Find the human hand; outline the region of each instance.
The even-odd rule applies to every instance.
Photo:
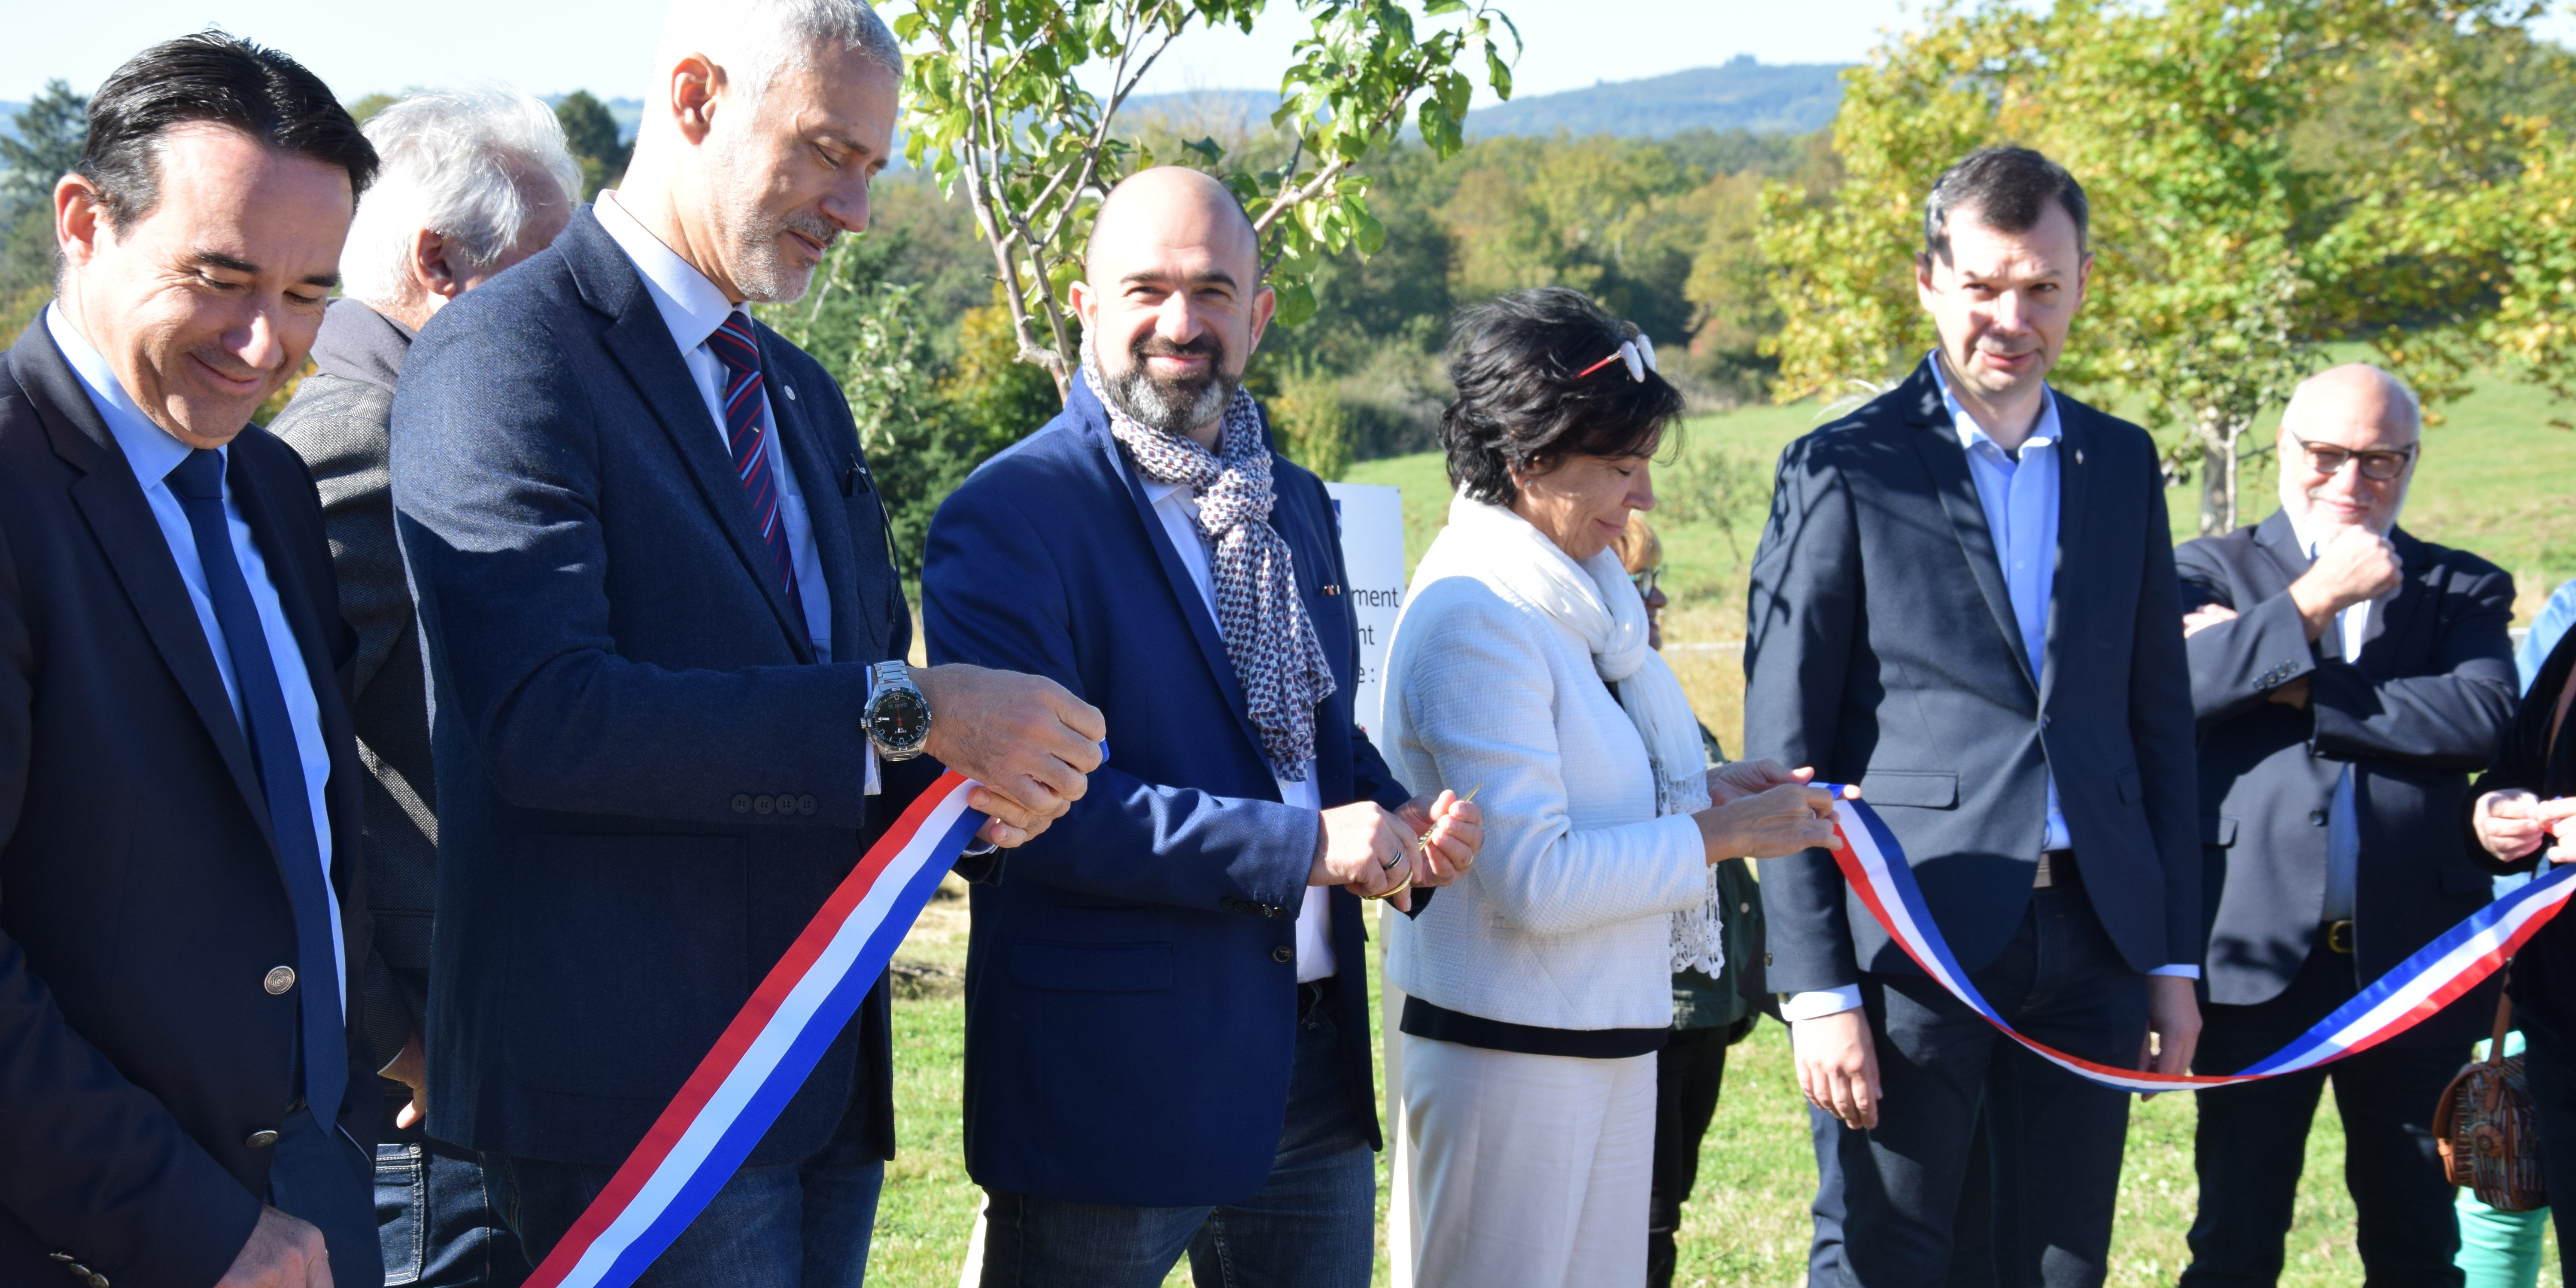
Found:
[[[2225,605],[2212,603],[2186,614],[2183,620],[2183,633],[2187,639],[2208,628],[2237,618],[2238,614],[2231,608]]]
[[[1409,884],[1414,874],[1413,858],[1417,837],[1401,818],[1369,800],[1322,811],[1308,885],[1341,885],[1363,898],[1381,898]],[[1397,908],[1409,911],[1410,899],[1397,893]]]
[[[1856,1130],[1872,1129],[1878,1124],[1881,1086],[1872,1037],[1863,1010],[1852,1010],[1790,1022],[1794,1064],[1799,1085],[1811,1104]]]
[[[273,1207],[263,1207],[249,1239],[214,1288],[332,1288],[333,1283],[324,1239],[319,1229]]]
[[[1786,769],[1771,759],[1757,761],[1734,761],[1707,771],[1706,786],[1713,805],[1724,805],[1779,786],[1805,783],[1813,779],[1813,768]]]
[[[2473,814],[2473,827],[2483,848],[2500,860],[2511,861],[2526,857],[2556,833],[2556,843],[2545,857],[2553,863],[2576,862],[2576,827],[2560,832],[2561,822],[2576,815],[2576,797],[2563,797],[2545,801],[2525,790],[2487,792],[2477,801]]]
[[[2142,1042],[2137,1068],[2165,1074],[2188,1074],[2202,1024],[2196,1001],[2195,981],[2185,976],[2151,975],[2147,978],[2149,1009],[2148,1033]],[[2159,1093],[2144,1093],[2140,1099],[2148,1099]]]
[[[1055,682],[1038,676],[953,664],[910,672],[931,707],[932,720],[925,751],[944,765],[977,782],[966,804],[990,817],[980,835],[995,846],[1016,847],[1039,835],[1087,791],[1087,775],[1099,766],[1106,729],[1103,714]]]
[[[425,1114],[426,1084],[425,1044],[420,1032],[414,1029],[399,1054],[379,1072],[381,1076],[397,1080],[412,1089],[412,1100],[396,1114],[396,1127],[406,1129],[419,1122]]]
[[[1473,865],[1482,844],[1481,814],[1473,801],[1445,790],[1436,797],[1418,797],[1406,803],[1396,814],[1404,825],[1422,837],[1414,852],[1414,886],[1425,889],[1451,884]],[[1409,910],[1410,899],[1399,895],[1405,901],[1398,906]]]
[[[1823,788],[1795,782],[1700,811],[1691,816],[1701,830],[1707,862],[1715,863],[1731,857],[1774,858],[1812,848],[1837,848],[1832,825],[1835,794]],[[1856,799],[1860,795],[1857,787],[1845,787],[1846,796]]]
[[[2321,545],[2315,562],[2288,589],[2303,618],[2310,640],[2320,638],[2339,612],[2354,605],[2387,594],[2399,586],[2403,569],[2390,539],[2361,527],[2343,528]]]

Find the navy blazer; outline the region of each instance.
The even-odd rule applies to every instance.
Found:
[[[905,653],[911,625],[852,418],[823,367],[766,328],[756,328],[780,445],[806,496],[830,602],[834,662],[819,666],[781,589],[716,425],[639,273],[585,207],[551,248],[442,309],[411,348],[393,408],[391,470],[397,522],[431,666],[440,831],[428,1033],[432,1134],[482,1150],[586,1164],[620,1163],[878,830],[938,768],[925,758],[887,769],[884,797],[864,796],[866,664]],[[877,1150],[892,1155],[889,1018],[882,981],[751,1156],[753,1165],[798,1159],[824,1144],[849,1104],[870,1115]]]
[[[298,1000],[263,988],[266,973],[298,956],[293,915],[252,753],[163,532],[121,450],[40,318],[0,363],[0,1284],[67,1283],[47,1254],[63,1250],[122,1288],[201,1288],[222,1276],[257,1222],[274,1153],[249,1137],[278,1126],[295,1094]],[[226,479],[260,549],[313,683],[333,766],[327,790],[334,890],[341,901],[349,1017],[361,1016],[355,968],[367,959],[358,761],[345,697],[358,642],[342,621],[313,478],[293,451],[254,425],[231,442]],[[372,1069],[355,1037],[339,1125],[359,1142],[373,1142],[380,1112]]]
[[[2222,1005],[2253,1005],[2279,996],[2305,963],[2322,921],[2330,805],[2343,768],[2353,768],[2361,839],[2355,898],[2353,985],[2373,980],[2490,900],[2490,877],[2472,859],[2459,825],[2470,774],[2488,765],[2515,713],[2517,680],[2508,633],[2515,596],[2513,578],[2484,559],[2392,532],[2404,575],[2398,592],[2370,610],[2361,660],[2344,659],[2339,629],[2311,642],[2287,587],[2311,566],[2286,513],[2257,525],[2185,543],[2177,552],[2185,607],[2224,604],[2240,616],[2196,633],[2188,641],[2198,722],[2205,896],[2211,930],[2204,976],[2207,998]],[[2462,1046],[2487,1032],[2494,1012],[2491,985],[2473,991],[2399,1041]],[[2311,705],[2298,710],[2268,701],[2269,691],[2303,676],[2310,678]]]
[[[1284,1122],[1298,1013],[1293,929],[1313,859],[1318,816],[1282,804],[1218,628],[1085,381],[1076,379],[1069,407],[1040,432],[984,465],[940,507],[930,528],[922,583],[930,657],[1050,676],[1105,713],[1110,757],[1066,816],[1008,858],[1000,882],[974,888],[968,972],[964,1128],[969,1173],[984,1186],[1075,1201],[1136,1206],[1218,1205],[1251,1196],[1269,1178]],[[1326,809],[1369,798],[1395,809],[1408,796],[1352,718],[1357,636],[1330,498],[1316,476],[1273,454],[1274,526],[1291,547],[1298,589],[1332,667],[1337,689],[1317,710],[1317,786]],[[1330,894],[1338,986],[1332,993],[1352,1107],[1376,1142],[1362,901],[1338,888]]]
[[[1781,454],[1772,509],[1752,568],[1747,648],[1746,755],[1815,767],[1821,779],[1857,783],[1904,848],[1930,910],[1963,969],[1988,965],[2022,922],[2044,840],[2047,783],[2052,772],[2082,878],[2098,917],[2125,960],[2138,971],[2200,961],[2201,902],[2189,679],[2159,455],[2146,432],[2059,393],[2061,496],[2058,551],[2043,672],[2033,676],[1966,456],[1928,360],[1892,392],[1793,443]],[[1860,972],[1920,973],[1850,892],[1827,854],[1814,851],[1761,864],[1772,989],[1790,993],[1852,985]]]

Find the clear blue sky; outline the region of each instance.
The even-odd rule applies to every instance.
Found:
[[[86,93],[130,54],[153,41],[213,24],[283,49],[308,64],[348,100],[373,92],[491,77],[542,94],[586,88],[603,97],[635,96],[647,69],[661,8],[651,0],[451,0],[427,5],[376,0],[97,0],[19,5],[0,47],[0,100],[25,100],[53,76]],[[1530,45],[1516,72],[1517,94],[1535,94],[1721,63],[1742,53],[1769,62],[1854,62],[1920,6],[1899,0],[1804,0],[1796,5],[1710,0],[1499,0]],[[1155,67],[1148,91],[1274,86],[1300,22],[1292,0],[1271,0],[1271,14],[1251,37],[1227,32],[1187,36]],[[889,15],[908,7],[908,0],[884,0]]]

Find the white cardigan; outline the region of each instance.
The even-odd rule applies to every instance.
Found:
[[[1449,576],[1420,587],[1402,613],[1390,647],[1381,716],[1382,746],[1399,778],[1416,794],[1481,787],[1484,843],[1473,868],[1415,919],[1393,918],[1386,976],[1402,990],[1444,1008],[1499,1021],[1561,1029],[1660,1028],[1671,1024],[1670,914],[1701,905],[1712,878],[1697,825],[1686,814],[1656,818],[1654,780],[1644,744],[1574,633],[1498,586],[1472,576]]]

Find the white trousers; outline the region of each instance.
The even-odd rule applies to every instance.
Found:
[[[1404,1069],[1392,1220],[1406,1223],[1389,1241],[1410,1250],[1414,1288],[1634,1288],[1645,1281],[1656,1093],[1656,1056],[1601,1060],[1492,1051],[1398,1033]]]

